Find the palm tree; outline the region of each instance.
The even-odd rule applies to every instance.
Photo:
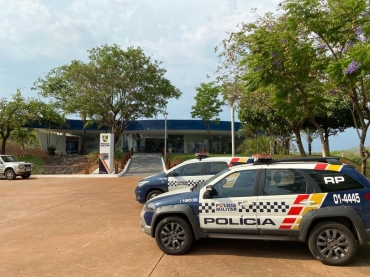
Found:
[[[313,128],[304,128],[306,129],[302,129],[301,132],[302,136],[306,139],[308,146],[308,155],[311,155],[312,149],[312,144],[313,140],[319,137],[319,134],[317,130]]]

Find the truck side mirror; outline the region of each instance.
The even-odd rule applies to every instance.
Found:
[[[209,199],[212,198],[213,194],[214,196],[214,191],[213,186],[208,186],[207,185],[206,190],[203,195],[204,200],[205,199]]]
[[[168,173],[167,172],[167,177],[173,177],[178,176],[178,173],[176,171],[172,171]]]

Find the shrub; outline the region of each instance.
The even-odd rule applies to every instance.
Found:
[[[53,145],[49,146],[47,149],[47,153],[50,155],[54,156],[55,155],[56,147]]]
[[[125,153],[124,153],[122,149],[116,149],[114,155],[114,159],[117,160],[121,160],[124,156]]]

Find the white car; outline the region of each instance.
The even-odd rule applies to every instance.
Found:
[[[253,163],[255,158],[249,157],[216,157],[208,158],[204,158],[188,160],[164,172],[139,180],[138,184],[135,190],[135,195],[138,202],[143,203],[156,196],[165,192],[187,188],[188,190],[194,186],[202,184],[206,180],[223,170],[234,165],[249,163]]]
[[[33,168],[33,164],[20,161],[17,160],[14,156],[10,155],[0,155],[0,175],[4,175],[6,179],[10,180],[14,180],[17,176],[21,176],[24,179],[28,178],[32,175],[31,174]]]

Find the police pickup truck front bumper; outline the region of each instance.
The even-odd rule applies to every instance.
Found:
[[[147,235],[151,235],[151,226],[149,226],[147,225],[144,217],[145,213],[144,208],[141,212],[140,217],[140,221],[141,227],[144,233],[149,234]]]

